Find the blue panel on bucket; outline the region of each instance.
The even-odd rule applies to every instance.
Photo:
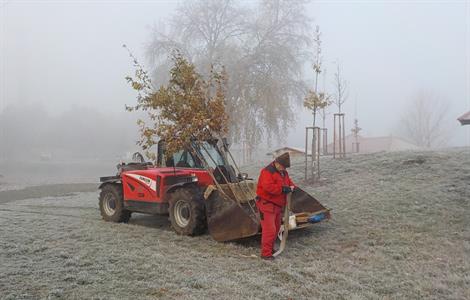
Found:
[[[320,214],[315,215],[309,218],[308,221],[310,223],[317,223],[325,219],[325,215],[324,213],[320,213]]]

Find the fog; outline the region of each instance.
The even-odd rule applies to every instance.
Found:
[[[0,126],[1,160],[16,159],[30,155],[73,157],[118,157],[136,149],[135,142],[138,138],[135,122],[137,115],[124,112],[124,105],[135,103],[135,95],[123,77],[133,73],[132,62],[122,45],[126,44],[145,65],[145,45],[149,42],[150,27],[165,22],[179,4],[174,1],[1,1],[0,27]],[[401,116],[414,95],[423,91],[437,95],[448,103],[449,146],[470,146],[470,126],[461,127],[455,119],[470,109],[470,1],[357,1],[350,3],[343,1],[314,1],[308,4],[308,14],[322,30],[324,65],[327,70],[320,85],[332,92],[335,63],[340,62],[349,87],[349,96],[345,106],[347,132],[351,127],[356,116],[364,136],[379,136],[397,134]],[[296,106],[296,122],[286,134],[286,145],[303,146],[305,126],[311,125],[312,115],[301,106]],[[305,78],[312,78],[312,72],[307,63]]]

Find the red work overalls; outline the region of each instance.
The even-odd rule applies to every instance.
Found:
[[[282,193],[282,186],[294,186],[294,184],[289,177],[287,171],[278,171],[273,162],[265,168],[262,169],[258,180],[257,191],[258,200],[256,203],[261,215],[262,236],[261,241],[261,256],[266,257],[272,256],[274,243],[280,228],[282,211],[286,203],[286,194]]]

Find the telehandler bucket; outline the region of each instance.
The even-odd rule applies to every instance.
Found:
[[[258,234],[261,230],[259,213],[256,206],[255,193],[256,183],[252,181],[247,181],[239,183],[221,184],[217,186],[209,186],[204,196],[205,200],[208,229],[211,236],[217,241],[229,241],[251,236]],[[300,188],[296,188],[291,197],[291,213],[302,215],[306,221],[312,216],[322,214],[322,219],[330,219],[329,209],[325,208],[320,202]],[[290,229],[304,228],[312,224],[307,221],[301,223],[295,228]]]

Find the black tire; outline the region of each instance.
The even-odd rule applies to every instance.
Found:
[[[172,227],[178,234],[192,236],[203,234],[207,227],[205,211],[205,207],[202,195],[197,187],[181,187],[169,195],[169,215]]]
[[[102,217],[105,221],[116,222],[128,222],[131,216],[131,212],[124,208],[122,188],[121,184],[105,184],[101,189],[99,198],[99,202],[100,212]]]

